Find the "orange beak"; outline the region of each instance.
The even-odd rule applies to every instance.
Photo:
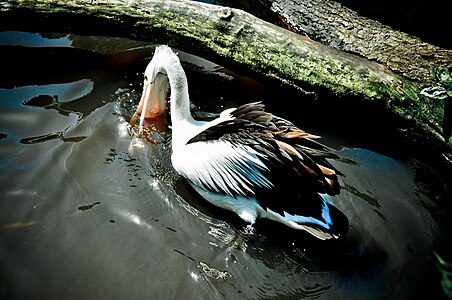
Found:
[[[140,122],[139,126],[141,127],[143,124],[145,118],[150,116],[146,116],[148,109],[150,101],[150,96],[152,92],[152,84],[148,84],[144,87],[143,92],[137,109],[133,115],[130,121],[130,125],[135,126],[139,116],[141,115],[140,120]],[[144,114],[143,112],[144,109]]]
[[[165,113],[166,109],[166,99],[168,83],[168,79],[165,75],[159,74],[155,79],[153,83],[149,83],[145,84],[140,102],[137,109],[133,115],[130,121],[130,125],[134,126],[138,120],[138,116],[140,116],[140,120],[139,124],[140,132],[145,122],[149,122]]]

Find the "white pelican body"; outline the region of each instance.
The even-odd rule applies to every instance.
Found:
[[[327,201],[330,195],[338,194],[340,189],[337,179],[337,170],[325,159],[337,157],[327,148],[312,139],[319,138],[301,130],[288,121],[265,112],[262,103],[252,103],[223,111],[218,118],[208,122],[195,120],[191,114],[187,80],[184,71],[176,54],[168,46],[159,46],[146,69],[143,93],[139,106],[130,123],[134,126],[140,114],[140,128],[150,119],[166,112],[166,96],[168,83],[171,89],[170,104],[172,131],[172,152],[171,161],[175,170],[188,181],[201,196],[214,205],[234,212],[245,221],[252,224],[259,218],[267,218],[287,225],[292,228],[306,231],[323,240],[338,237],[333,220],[335,216],[343,220],[345,216]]]

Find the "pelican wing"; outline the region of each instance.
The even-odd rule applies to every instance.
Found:
[[[298,128],[288,121],[273,115],[264,111],[264,105],[258,102],[243,105],[230,112],[232,119],[208,128],[189,140],[188,144],[203,143],[203,147],[209,146],[213,148],[210,144],[219,143],[218,152],[210,154],[215,157],[212,161],[218,162],[218,156],[226,156],[231,168],[235,165],[239,169],[253,169],[252,175],[259,173],[259,178],[263,177],[268,182],[277,189],[282,188],[287,191],[293,183],[305,191],[325,193],[332,195],[338,194],[340,189],[337,179],[337,174],[342,174],[332,166],[327,159],[338,158],[330,149],[314,140],[319,137],[308,133]],[[263,187],[268,189],[269,185],[261,184],[261,181],[252,181],[250,189],[254,191]],[[247,159],[239,161],[237,157],[247,157],[243,154],[251,155],[254,159]],[[220,167],[219,165],[212,165],[211,170]],[[234,175],[230,172],[222,175]],[[244,171],[243,176],[247,175]]]
[[[256,151],[248,145],[232,143],[222,140],[214,140],[212,141],[200,141],[188,143],[181,151],[173,152],[172,161],[174,168],[181,174],[195,184],[207,190],[213,191],[220,194],[226,194],[233,197],[237,195],[247,196],[254,195],[258,189],[269,189],[274,186],[266,176],[269,170],[266,164],[266,156]]]
[[[190,139],[184,146],[173,153],[172,162],[177,171],[197,186],[209,191],[234,197],[241,196],[256,199],[261,207],[285,216],[289,214],[311,216],[319,220],[323,220],[322,214],[325,209],[325,202],[317,193],[335,195],[340,191],[336,174],[340,174],[326,159],[338,157],[325,146],[315,141],[316,136],[303,131],[287,121],[265,112],[261,103],[252,103],[237,108],[230,112],[231,118],[207,128]]]

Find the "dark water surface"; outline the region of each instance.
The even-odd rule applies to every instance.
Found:
[[[143,71],[153,52],[152,44],[119,39],[58,34],[33,34],[18,32],[0,32],[2,79],[0,89],[0,299],[176,299],[407,299],[420,298],[439,299],[443,297],[434,251],[450,261],[449,214],[446,209],[452,198],[442,179],[430,167],[409,157],[395,159],[376,152],[380,147],[353,140],[333,126],[324,126],[322,118],[312,118],[308,123],[297,117],[303,107],[285,107],[284,96],[277,88],[265,87],[258,82],[191,55],[180,53],[189,80],[191,97],[196,110],[216,112],[244,102],[263,100],[270,110],[323,137],[322,142],[336,149],[341,158],[333,164],[347,176],[341,178],[342,193],[333,200],[350,220],[349,234],[338,241],[324,243],[274,224],[264,224],[251,234],[246,232],[242,223],[231,215],[213,208],[194,195],[171,169],[167,133],[153,133],[154,145],[132,137],[127,122],[140,98]]]

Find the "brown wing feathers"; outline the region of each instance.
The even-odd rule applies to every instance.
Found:
[[[303,168],[305,172],[309,173],[319,186],[319,192],[327,193],[331,195],[335,195],[339,193],[340,188],[337,179],[337,175],[342,175],[339,171],[334,168],[325,158],[336,158],[338,157],[325,146],[313,140],[321,137],[309,133],[294,126],[291,122],[273,115],[264,111],[264,105],[259,102],[239,106],[231,115],[238,119],[247,120],[265,127],[270,133],[280,150],[284,152],[283,155],[293,161],[297,162],[299,167]]]
[[[335,195],[339,193],[340,188],[336,178],[339,173],[325,158],[336,158],[337,156],[331,152],[324,146],[312,140],[314,138],[319,138],[318,136],[312,135],[294,126],[290,126],[272,133],[275,141],[282,151],[284,151],[290,155],[306,172],[310,174],[319,186],[319,192]],[[302,145],[304,144],[312,146],[311,147]]]
[[[264,111],[264,105],[258,102],[241,105],[230,113],[234,120],[224,122],[207,129],[191,139],[188,143],[218,139],[228,140],[232,143],[238,142],[247,144],[264,153],[278,164],[287,164],[286,167],[292,166],[293,171],[314,191],[335,195],[339,193],[340,187],[336,175],[343,175],[329,163],[326,159],[338,157],[329,148],[314,140],[320,137],[304,131],[300,129],[287,120],[277,117]]]

